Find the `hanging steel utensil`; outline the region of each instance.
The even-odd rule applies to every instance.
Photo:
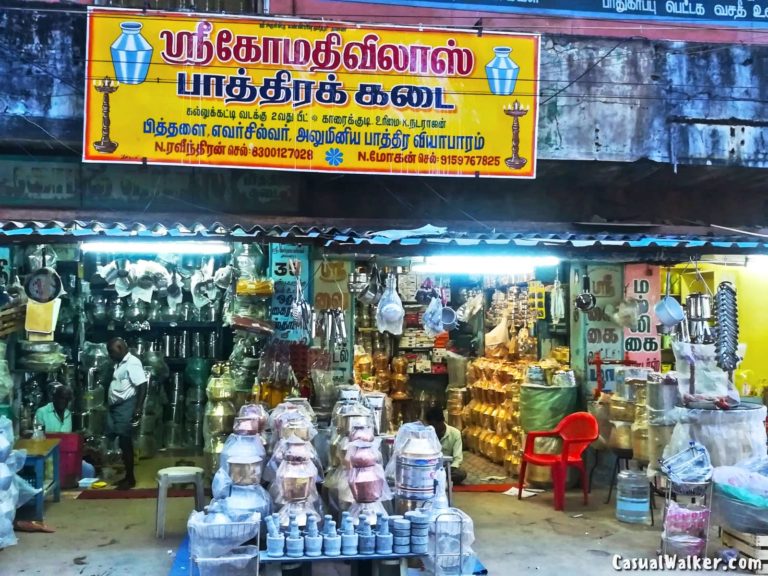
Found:
[[[582,280],[582,292],[575,298],[575,307],[583,313],[592,309],[596,306],[596,297],[591,292],[591,283],[588,274],[584,273]]]

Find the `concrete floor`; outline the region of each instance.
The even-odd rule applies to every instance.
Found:
[[[528,573],[546,576],[562,576],[566,574],[588,574],[595,576],[614,574],[610,559],[613,554],[644,557],[654,555],[659,542],[659,528],[621,524],[613,518],[613,506],[604,505],[605,491],[595,490],[587,507],[581,504],[578,492],[569,491],[565,512],[554,512],[551,493],[544,493],[522,501],[502,494],[462,493],[455,495],[455,505],[467,512],[474,520],[476,540],[474,549],[492,576]],[[85,576],[165,576],[171,567],[175,551],[184,536],[186,520],[192,506],[192,499],[169,498],[165,540],[156,540],[154,536],[155,499],[77,501],[70,492],[60,503],[47,505],[47,522],[58,531],[54,534],[19,534],[19,545],[0,551],[0,575]]]

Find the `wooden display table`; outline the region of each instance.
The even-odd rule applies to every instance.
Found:
[[[59,439],[33,440],[18,440],[13,448],[20,450],[23,449],[27,451],[27,457],[20,475],[26,479],[36,488],[42,490],[34,497],[35,509],[34,519],[39,521],[43,520],[44,504],[45,498],[52,493],[54,502],[59,502],[60,497],[59,460],[60,456]],[[49,481],[45,477],[45,464],[47,460],[52,460],[53,476]],[[30,469],[33,474],[23,472]]]

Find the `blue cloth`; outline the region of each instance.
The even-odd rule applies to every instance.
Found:
[[[169,573],[168,576],[190,576],[193,571],[197,572],[197,570],[190,570],[190,547],[189,536],[187,535],[182,541],[176,553],[173,564]]]
[[[96,473],[95,468],[93,465],[83,460],[82,465],[82,478],[95,478]]]

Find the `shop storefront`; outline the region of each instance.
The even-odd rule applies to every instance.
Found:
[[[71,432],[83,438],[79,458],[95,466],[95,476],[106,482],[120,477],[120,447],[105,436],[112,365],[105,345],[114,337],[123,337],[146,371],[149,391],[133,434],[138,467],[150,477],[171,458],[200,465],[223,508],[208,512],[221,520],[236,509],[239,523],[259,512],[275,554],[283,531],[301,529],[333,541],[322,525],[329,513],[344,533],[365,518],[374,532],[387,534],[380,516],[411,512],[446,491],[450,474],[444,473],[437,493],[430,477],[443,468],[440,441],[425,424],[437,409],[462,436],[464,484],[483,484],[490,473],[500,485],[516,485],[527,448],[558,455],[561,445],[541,439],[526,447],[529,432],[555,429],[571,413],[593,414],[597,428],[585,461],[622,462],[611,475],[619,521],[647,523],[651,515],[649,480],[661,496],[675,484],[660,461],[684,452],[692,440],[714,470],[715,490],[703,491],[693,508],[670,507],[678,523],[663,544],[680,553],[705,554],[708,535],[701,522],[731,526],[732,534],[761,532],[750,512],[761,508],[738,491],[738,478],[760,473],[759,463],[738,472],[743,461],[765,456],[765,419],[760,296],[768,282],[761,256],[732,254],[760,248],[735,237],[719,242],[724,256],[701,256],[714,247],[691,238],[614,238],[505,236],[475,237],[434,228],[362,234],[332,229],[148,229],[144,226],[38,223],[29,228],[6,226],[14,237],[5,255],[3,324],[7,368],[0,389],[0,409],[20,436],[46,434],[38,410],[52,402],[59,384],[72,389]],[[559,481],[550,466],[527,465],[525,488],[550,487]],[[190,523],[190,534],[204,534],[207,515]],[[661,264],[656,256],[660,243],[669,250]],[[76,484],[83,472],[61,475]],[[204,558],[212,550],[197,548],[192,553]]]

